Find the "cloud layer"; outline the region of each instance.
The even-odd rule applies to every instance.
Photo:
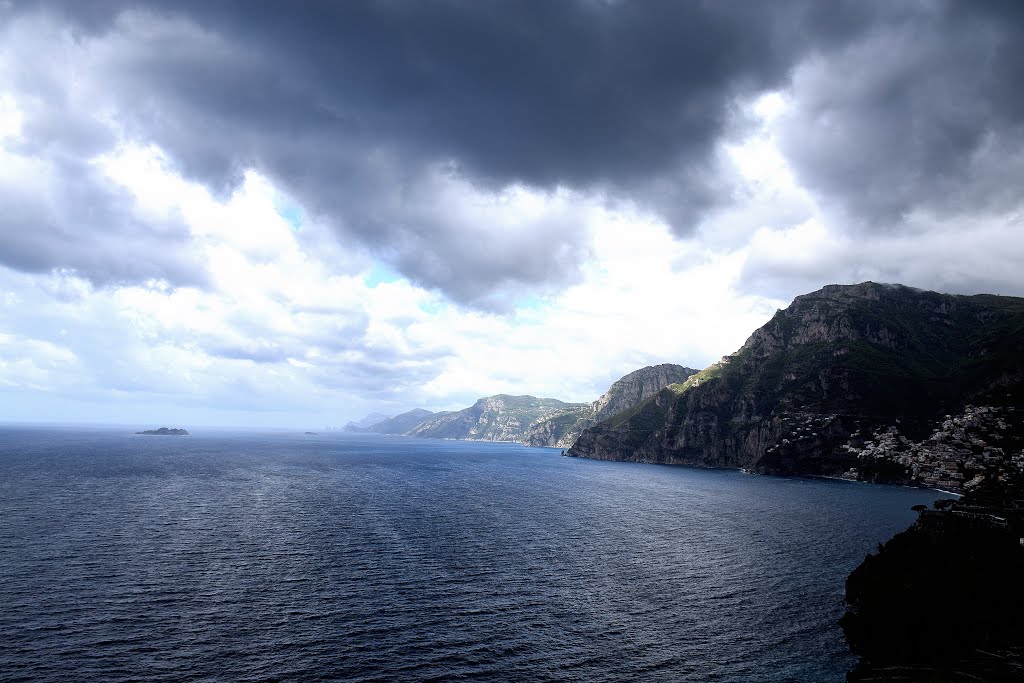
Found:
[[[357,3],[309,2],[298,12],[283,3],[62,3],[12,19],[7,33],[22,36],[11,60],[20,71],[18,100],[35,97],[42,112],[24,111],[27,145],[79,144],[78,157],[125,139],[158,145],[184,174],[224,193],[236,187],[246,169],[256,169],[290,192],[310,211],[326,217],[340,236],[366,247],[424,286],[437,287],[459,302],[492,307],[523,291],[542,291],[572,283],[586,254],[586,236],[578,218],[566,210],[524,221],[515,230],[449,196],[499,193],[520,187],[549,193],[568,192],[641,203],[668,219],[678,233],[687,234],[704,211],[721,201],[729,180],[715,175],[713,159],[717,137],[730,125],[735,97],[781,84],[795,57],[791,31],[813,43],[819,16],[797,2],[783,6],[665,3]],[[25,70],[33,55],[50,51],[63,63]]]
[[[759,320],[793,296],[830,282],[882,279],[949,291],[1024,294],[1022,204],[1014,179],[1024,176],[1024,13],[1017,3],[983,2],[557,2],[181,2],[109,0],[2,5],[0,9],[0,272],[3,280],[1,388],[108,400],[141,392],[261,410],[287,404],[297,415],[315,405],[451,407],[480,393],[529,391],[587,400],[611,380],[645,362],[704,364],[733,349]]]

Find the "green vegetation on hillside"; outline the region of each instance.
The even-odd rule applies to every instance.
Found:
[[[1024,374],[1024,300],[1009,297],[944,295],[900,286],[865,283],[851,286],[831,286],[798,298],[753,334],[738,352],[584,433],[569,454],[587,456],[740,467],[791,473],[840,473],[855,465],[839,448],[856,429],[871,429],[900,421],[911,436],[968,402],[998,405],[1021,403]],[[795,414],[816,425],[813,435],[804,426],[797,440],[784,420]]]

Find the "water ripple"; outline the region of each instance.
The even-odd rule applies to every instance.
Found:
[[[870,549],[912,520],[911,505],[932,500],[934,493],[901,489],[742,476],[734,473],[560,459],[556,452],[504,444],[473,444],[370,437],[210,434],[179,438],[138,437],[117,432],[2,428],[0,443],[0,681],[532,680],[537,681],[840,681],[851,662],[838,628],[843,578]]]

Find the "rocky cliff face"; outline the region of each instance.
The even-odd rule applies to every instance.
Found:
[[[590,421],[593,410],[590,404],[583,407],[552,415],[537,422],[526,431],[521,442],[525,445],[539,447],[569,448]]]
[[[905,436],[920,439],[930,433],[940,415],[959,412],[968,401],[992,406],[1021,404],[1024,393],[1024,300],[1011,297],[945,295],[895,285],[863,284],[848,286],[833,285],[795,299],[792,305],[752,334],[740,350],[680,384],[663,389],[648,400],[583,432],[568,454],[591,458],[745,468],[760,472],[806,474],[839,474],[859,467],[857,453],[845,448],[861,435],[898,425]],[[882,474],[899,481],[901,469]]]
[[[674,364],[662,364],[642,368],[626,375],[613,383],[606,393],[583,410],[577,409],[561,414],[554,415],[537,423],[527,432],[523,441],[527,445],[569,448],[584,430],[618,413],[631,408],[671,384],[683,382],[699,371]]]
[[[467,440],[509,441],[524,442],[526,432],[537,423],[556,414],[560,415],[587,408],[585,404],[570,404],[554,399],[523,396],[499,395],[480,399],[472,406],[464,410],[436,415],[406,432],[410,436]]]
[[[670,385],[684,382],[699,371],[674,364],[662,364],[642,368],[626,375],[611,385],[607,392],[593,403],[594,413],[592,417],[594,424],[631,408]]]

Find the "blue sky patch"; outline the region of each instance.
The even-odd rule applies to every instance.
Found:
[[[420,310],[429,315],[434,315],[440,313],[444,308],[444,304],[439,301],[433,300],[431,301],[427,301],[419,302],[417,305]]]
[[[295,231],[299,231],[304,221],[304,213],[301,207],[285,200],[275,201],[275,209],[279,216],[283,218],[292,228]]]
[[[378,262],[374,264],[370,271],[364,278],[364,283],[369,287],[376,287],[378,284],[394,282],[403,278],[398,273],[382,264]]]

